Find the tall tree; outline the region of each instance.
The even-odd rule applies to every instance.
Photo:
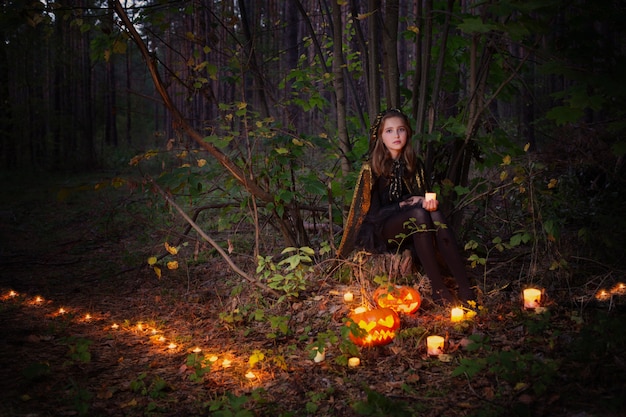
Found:
[[[342,152],[342,170],[344,174],[348,174],[351,170],[349,156],[351,148],[346,123],[347,118],[346,105],[346,93],[344,77],[343,34],[342,5],[338,2],[333,0],[332,5],[333,37],[333,64],[334,86],[336,102],[336,109],[337,113],[336,117],[338,130],[339,146]]]

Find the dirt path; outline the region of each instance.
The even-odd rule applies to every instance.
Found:
[[[617,415],[624,402],[624,337],[613,339],[615,347],[607,349],[579,342],[584,330],[592,340],[599,330],[585,329],[573,314],[574,309],[552,298],[548,316],[530,315],[520,310],[516,289],[488,295],[474,320],[462,325],[451,325],[445,309],[433,307],[403,318],[403,331],[392,345],[357,351],[362,363],[357,369],[345,366],[340,335],[349,307],[343,301],[344,286],[327,277],[317,277],[312,290],[295,303],[274,304],[230,271],[221,259],[211,256],[194,262],[196,247],[192,244],[183,248],[179,258],[186,261],[178,271],[168,271],[160,281],[146,263],[147,257],[162,252],[165,235],[175,236],[182,228],[170,218],[156,215],[141,192],[124,190],[93,191],[94,181],[52,180],[48,183],[12,183],[5,189],[0,210],[1,261],[0,282],[0,416],[55,416],[72,415],[107,416],[194,416],[199,415],[277,416],[298,415],[335,416],[402,416],[537,415],[568,416]],[[425,354],[424,336],[435,332],[447,336],[447,356],[437,359]],[[311,345],[323,341],[327,345],[326,359],[318,364],[312,360]],[[237,263],[253,272],[250,255],[234,253]],[[615,309],[606,319],[611,327],[624,318],[623,310]],[[471,339],[481,341],[481,356],[464,348]],[[564,350],[566,346],[580,348],[575,359]],[[452,375],[462,365],[466,371]]]

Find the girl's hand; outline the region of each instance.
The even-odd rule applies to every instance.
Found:
[[[438,200],[434,199],[428,200],[422,198],[422,207],[426,210],[432,212],[437,210],[438,208]]]
[[[417,196],[412,196],[401,202],[400,203],[400,207],[405,207],[416,206],[420,204],[424,198],[425,197]]]

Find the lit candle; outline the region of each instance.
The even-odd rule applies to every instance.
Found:
[[[358,367],[360,364],[360,358],[356,357],[350,357],[348,361],[348,366],[351,367]]]
[[[256,378],[256,376],[252,371],[248,371],[245,375],[246,378],[248,379],[252,379]]]
[[[18,294],[14,291],[12,289],[9,293],[9,297],[16,297],[17,295]]]
[[[463,320],[464,318],[464,313],[463,309],[459,307],[456,307],[451,309],[451,321],[454,322],[459,322]]]
[[[352,302],[354,298],[354,296],[352,292],[346,292],[344,295],[344,301],[348,303]]]
[[[195,347],[192,351],[193,353],[197,353],[196,354],[201,352],[203,350],[199,347]]]
[[[314,358],[314,362],[317,363],[321,362],[325,360],[325,353],[323,349],[317,349],[316,347],[316,354]]]
[[[367,308],[363,306],[361,306],[356,308],[355,308],[354,312],[355,314],[359,314],[364,312],[367,311]]]
[[[218,360],[218,356],[217,355],[213,355],[209,357],[209,361],[212,362],[216,362]]]
[[[61,307],[58,311],[58,314],[61,315],[65,314],[66,312],[66,310],[65,309]]]
[[[222,363],[223,368],[227,368],[231,366],[231,361],[228,359],[224,359]]]
[[[425,195],[425,200],[427,201],[432,200],[437,200],[436,193],[432,192],[426,192]]]
[[[111,326],[111,327],[113,330],[117,330],[119,327],[119,325],[115,323],[114,322]]]
[[[604,289],[600,289],[596,294],[596,299],[600,301],[606,301],[610,299],[611,297],[609,293]]]
[[[623,295],[625,295],[626,293],[626,284],[620,282],[616,284],[611,291],[612,294]]]
[[[172,342],[172,344],[171,342],[168,346],[168,350],[169,349],[171,350],[176,349],[177,345],[176,344]]]
[[[523,291],[524,303],[524,308],[530,309],[534,309],[540,306],[541,296],[541,290],[533,288],[528,288]]]
[[[444,338],[440,336],[427,336],[427,351],[429,355],[435,356],[439,355],[443,353],[444,343]]]

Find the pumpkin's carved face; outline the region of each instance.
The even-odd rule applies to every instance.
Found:
[[[379,307],[384,308],[390,308],[399,313],[412,314],[418,310],[421,304],[421,297],[419,293],[415,288],[408,286],[384,286],[377,289],[374,293],[373,297]]]
[[[400,319],[398,315],[394,310],[387,308],[379,308],[377,309],[367,310],[363,311],[357,310],[349,315],[348,326],[356,324],[360,330],[358,335],[351,331],[349,335],[350,339],[357,345],[362,346],[372,346],[388,344],[395,338],[397,329],[400,327]]]

